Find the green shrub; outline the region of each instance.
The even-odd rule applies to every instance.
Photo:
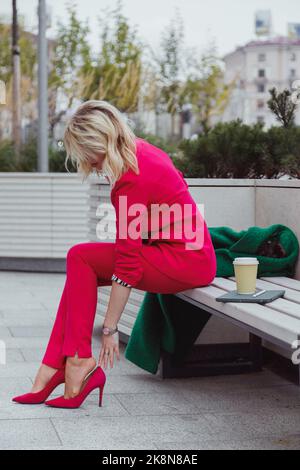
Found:
[[[154,145],[160,148],[170,155],[172,158],[176,158],[179,148],[178,149],[178,144],[172,142],[172,143],[160,137],[153,134],[148,134],[140,131],[136,133],[137,136],[146,140],[153,145]]]
[[[0,171],[5,172],[29,172],[36,171],[37,159],[37,155],[36,142],[32,140],[22,145],[20,151],[20,155],[18,159],[16,158],[12,141],[7,140],[0,142]]]
[[[36,138],[32,138],[21,146],[19,159],[17,159],[15,155],[12,141],[8,141],[8,140],[0,142],[0,172],[37,172],[38,152],[38,146]],[[49,146],[49,172],[67,172],[64,164],[66,156],[65,150]],[[69,162],[69,172],[75,172],[76,170]]]
[[[288,174],[292,177],[296,178],[300,177],[300,127],[290,127],[286,128],[282,127],[272,127],[266,134],[266,141],[264,159],[264,174],[269,178],[275,178],[284,174]]]
[[[0,142],[0,171],[5,172],[13,171],[12,162],[13,162],[14,154],[13,147],[11,141],[7,140],[3,140],[1,141]]]
[[[185,177],[194,178],[277,178],[286,174],[296,178],[300,178],[300,127],[293,126],[285,128],[275,126],[265,130],[261,124],[247,125],[238,120],[226,123],[219,123],[205,135],[200,135],[194,140],[183,140],[177,144],[168,142],[161,138],[153,135],[140,132],[138,135],[168,153],[176,166],[182,171]],[[0,172],[18,171],[33,172],[37,171],[37,143],[35,138],[23,145],[19,162],[15,158],[12,144],[9,140],[0,142]],[[66,172],[64,164],[66,155],[64,150],[57,147],[49,146],[49,167],[51,172]],[[69,171],[76,172],[75,168],[69,162]]]
[[[300,174],[300,127],[283,128],[274,126],[265,131],[261,124],[247,125],[238,120],[227,123],[219,123],[205,135],[201,135],[195,140],[183,140],[179,146],[183,153],[183,160],[179,163],[186,177],[199,178],[278,178],[285,174],[298,178]]]
[[[49,148],[49,168],[51,172],[57,172],[64,173],[67,171],[65,167],[65,165],[66,153],[64,149],[61,149],[57,147],[56,148],[52,146],[52,147]],[[73,173],[77,171],[76,170],[71,161],[70,162],[69,160],[68,165],[69,172]]]

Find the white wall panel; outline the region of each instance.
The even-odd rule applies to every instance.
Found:
[[[20,173],[0,173],[0,256],[5,257],[41,258],[64,258],[69,247],[77,243],[88,241],[88,196],[89,182],[83,183],[78,175],[72,174],[42,174]]]

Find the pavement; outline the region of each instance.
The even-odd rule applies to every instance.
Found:
[[[156,450],[268,449],[292,450],[300,448],[300,388],[268,370],[250,374],[201,378],[163,379],[158,375],[150,374],[124,358],[125,345],[120,344],[121,360],[111,368],[106,369],[107,380],[104,391],[102,408],[98,408],[98,396],[94,394],[77,410],[60,410],[49,408],[43,405],[27,406],[11,403],[12,397],[29,391],[48,341],[65,278],[64,274],[0,272],[0,340],[5,342],[7,355],[6,365],[0,365],[0,449],[37,449],[51,449]],[[98,329],[101,320],[95,318],[94,355],[98,355],[100,344]],[[59,387],[53,396],[62,394],[63,388]]]

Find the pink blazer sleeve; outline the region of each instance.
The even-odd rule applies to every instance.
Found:
[[[127,175],[117,182],[112,194],[111,200],[116,212],[116,231],[114,275],[121,280],[133,287],[135,287],[143,276],[143,266],[141,262],[140,251],[142,247],[142,238],[140,234],[141,229],[141,225],[132,221],[142,214],[146,215],[148,199],[145,191],[137,175]],[[133,208],[132,204],[137,204],[141,205]],[[130,212],[131,206],[133,212]]]

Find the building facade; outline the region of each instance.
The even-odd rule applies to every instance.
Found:
[[[284,37],[276,37],[265,40],[258,40],[250,42],[243,47],[239,47],[233,52],[228,54],[224,57],[225,67],[225,79],[228,83],[234,80],[235,84],[231,97],[222,119],[224,121],[229,121],[239,118],[248,124],[252,124],[256,122],[264,122],[267,128],[278,123],[275,117],[268,108],[267,103],[270,97],[269,89],[275,87],[280,91],[287,89],[292,90],[292,85],[296,80],[300,80],[300,40],[295,40]],[[296,115],[296,124],[300,125],[300,105]]]

